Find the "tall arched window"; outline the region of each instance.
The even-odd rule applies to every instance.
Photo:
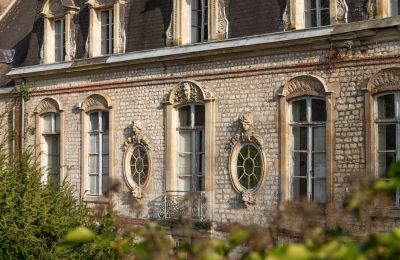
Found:
[[[332,175],[333,163],[332,142],[333,138],[332,123],[332,100],[331,93],[324,84],[322,80],[314,76],[307,76],[305,75],[296,77],[288,81],[282,89],[280,95],[280,110],[281,156],[280,160],[282,180],[282,195],[283,200],[293,200],[306,199],[318,203],[324,204],[330,202],[333,195],[331,191],[333,186]]]
[[[290,150],[291,194],[291,198],[295,200],[303,198],[320,203],[326,203],[326,135],[326,104],[324,99],[309,97],[304,97],[290,101],[290,127],[289,131],[290,141]]]
[[[58,187],[63,177],[62,171],[63,155],[63,142],[64,138],[63,131],[63,114],[58,102],[51,98],[44,98],[35,109],[36,117],[36,127],[37,131],[36,136],[37,151],[36,154],[40,159],[40,165],[44,172],[42,179],[47,183],[53,183]]]
[[[94,94],[85,99],[81,107],[82,111],[81,115],[82,121],[82,166],[82,183],[85,199],[90,201],[91,198],[95,198],[106,194],[109,188],[109,177],[111,173],[113,160],[112,153],[112,127],[111,123],[112,113],[112,109],[108,96],[104,95]]]

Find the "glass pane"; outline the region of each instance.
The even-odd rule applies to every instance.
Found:
[[[293,131],[292,129],[293,135],[293,139],[294,150],[302,150],[306,151],[307,150],[308,136],[307,132],[307,127],[293,127]]]
[[[109,130],[109,113],[105,111],[103,111],[102,114],[102,130],[105,131]]]
[[[321,13],[321,26],[325,26],[330,25],[330,14],[329,9],[325,10],[322,10]]]
[[[91,195],[99,195],[99,179],[98,175],[89,175],[89,191]]]
[[[99,152],[99,135],[97,134],[91,134],[89,138],[89,144],[90,142],[89,148],[90,146],[89,153],[94,154],[100,153]]]
[[[396,124],[379,124],[378,127],[378,138],[379,150],[383,151],[386,150],[395,150],[396,148]]]
[[[109,135],[107,134],[103,134],[102,137],[102,153],[105,154],[109,154]]]
[[[59,114],[54,114],[55,124],[55,132],[59,133],[60,131],[60,118]]]
[[[306,100],[304,99],[302,100],[300,100],[292,102],[292,118],[293,122],[306,122],[307,120],[307,109]]]
[[[316,10],[312,10],[311,13],[311,19],[310,24],[311,22],[310,26],[313,27],[317,27],[318,25],[317,15],[317,11]]]
[[[189,154],[179,154],[178,157],[178,175],[190,175],[192,174],[192,170],[191,155]]]
[[[102,158],[102,173],[108,175],[109,171],[109,156],[107,155],[103,155]]]
[[[322,204],[326,203],[327,199],[326,192],[326,180],[324,179],[313,179],[312,182],[312,200],[317,203],[322,203]]]
[[[99,156],[97,155],[89,155],[89,173],[98,173],[99,171]]]
[[[52,155],[48,155],[47,158],[47,164],[48,162],[47,168],[51,170],[52,171],[58,171],[59,167],[59,157],[57,156]]]
[[[191,110],[190,106],[186,106],[179,109],[179,119],[180,125],[181,127],[186,126],[191,126]]]
[[[204,159],[204,154],[201,154],[197,156],[197,168],[196,170],[197,174],[202,175],[203,175],[203,171]]]
[[[50,136],[45,136],[44,139],[47,147],[47,154],[50,155],[58,155],[59,153],[59,136],[57,135],[48,135]]]
[[[377,99],[378,107],[378,119],[384,119],[395,118],[395,107],[394,94],[388,94],[390,95],[385,95],[380,97]]]
[[[99,130],[99,114],[98,112],[94,112],[90,114],[90,130]]]
[[[205,113],[204,106],[195,106],[195,126],[204,126],[205,124]]]
[[[379,152],[378,155],[378,169],[379,177],[382,178],[388,178],[387,174],[387,170],[390,166],[392,163],[396,161],[396,153],[394,152]]]
[[[196,137],[197,135],[196,142],[196,146],[197,152],[199,152],[200,153],[205,151],[204,148],[205,143],[204,136],[204,131],[200,131],[196,132]]]
[[[317,0],[309,0],[311,5],[311,9],[316,9],[317,3],[316,5]]]
[[[313,177],[321,177],[325,178],[326,176],[326,154],[324,153],[314,153],[312,157],[312,171]]]
[[[190,191],[191,189],[191,177],[187,176],[179,176],[178,179],[178,191]]]
[[[321,5],[321,9],[325,9],[329,8],[329,0],[320,0]]]
[[[312,128],[313,142],[313,151],[325,151],[326,138],[325,135],[326,135],[326,131],[325,127],[314,127]]]
[[[317,99],[312,99],[312,121],[315,122],[322,122],[326,121],[326,109],[325,100]]]
[[[303,199],[307,198],[307,179],[305,178],[293,178],[292,189],[292,195],[294,200]]]
[[[197,11],[194,11],[194,9],[191,13],[191,22],[192,28],[196,27],[200,25],[199,20],[199,15],[200,15],[202,14]]]
[[[191,152],[191,132],[185,132],[181,131],[180,133],[179,131],[179,137],[178,144],[179,142],[178,151],[182,153],[182,152],[189,153]]]
[[[293,176],[307,176],[307,153],[301,153],[295,152],[293,155]]]
[[[109,179],[108,175],[103,175],[102,178],[102,194],[106,194],[108,192],[109,188]]]
[[[53,132],[52,125],[52,114],[48,114],[44,116],[43,117],[43,132],[48,133],[49,133]]]

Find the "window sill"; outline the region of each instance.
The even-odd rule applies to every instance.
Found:
[[[108,204],[110,202],[109,198],[106,197],[102,195],[97,196],[93,195],[87,195],[83,197],[83,202],[87,203],[104,204]]]
[[[400,218],[400,209],[396,208],[382,208],[380,209],[372,210],[370,214],[372,217],[385,218]]]

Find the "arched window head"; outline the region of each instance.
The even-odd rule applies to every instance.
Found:
[[[256,133],[254,125],[254,119],[252,115],[248,114],[240,117],[238,121],[239,123],[239,130],[231,140],[231,149],[229,161],[231,181],[234,187],[242,196],[242,200],[245,205],[248,206],[255,203],[255,198],[254,193],[259,189],[266,174],[266,162],[263,150],[262,142],[260,138]]]
[[[37,155],[40,159],[40,165],[43,170],[42,180],[47,183],[52,183],[58,188],[62,179],[62,170],[61,170],[63,155],[62,145],[63,135],[62,118],[61,114],[62,110],[58,102],[52,98],[44,98],[38,105],[35,110],[36,118],[36,124],[37,132],[36,130]]]
[[[172,90],[167,99],[167,103],[176,106],[182,106],[186,104],[195,103],[203,104],[208,101],[212,101],[215,99],[213,94],[204,86],[195,81],[191,81],[187,80],[189,81],[184,81],[180,83]]]
[[[94,110],[107,110],[112,108],[111,102],[108,96],[104,94],[93,94],[86,98],[82,104],[81,105],[81,109],[86,112]]]
[[[75,39],[75,26],[73,20],[74,15],[79,11],[79,7],[76,6],[73,0],[68,1],[60,0],[45,0],[41,13],[44,18],[44,38],[42,54],[43,54],[42,61],[44,63],[60,62],[73,60],[75,57],[76,48]]]

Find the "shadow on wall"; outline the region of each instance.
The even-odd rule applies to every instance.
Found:
[[[160,9],[161,14],[163,23],[163,28],[164,26],[162,37],[165,46],[166,44],[166,32],[168,29],[171,19],[171,15],[173,7],[172,6],[172,0],[147,0],[143,11],[140,12],[140,14],[144,14],[145,13],[156,9]]]

